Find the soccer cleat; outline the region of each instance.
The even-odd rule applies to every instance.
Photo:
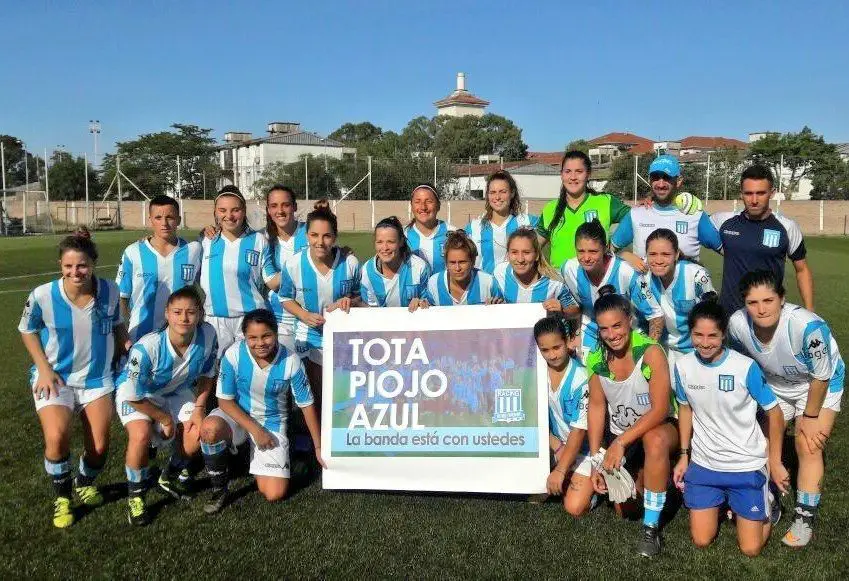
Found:
[[[158,480],[158,485],[162,490],[174,498],[178,500],[186,501],[191,499],[190,491],[185,483],[181,482],[179,478],[169,478],[163,471]]]
[[[641,556],[649,558],[656,556],[661,552],[661,542],[658,528],[653,526],[645,525],[643,527],[643,537],[638,545],[638,552]]]
[[[143,526],[150,523],[149,515],[146,510],[146,505],[143,497],[139,496],[130,496],[128,499],[128,510],[127,514],[129,523],[134,526]]]
[[[813,533],[813,515],[809,512],[799,507],[796,507],[796,515],[790,527],[782,539],[782,542],[789,547],[794,548],[803,548],[811,541]]]
[[[213,515],[219,513],[224,507],[226,505],[229,498],[229,494],[227,488],[214,488],[211,493],[211,495],[204,507],[204,512],[209,515]]]
[[[70,526],[74,523],[75,519],[71,504],[71,498],[60,496],[54,499],[54,504],[53,523],[56,528],[66,528]]]
[[[74,490],[81,504],[87,507],[97,507],[103,505],[104,499],[101,493],[97,487],[93,485],[89,485],[87,486],[78,486],[74,488]]]

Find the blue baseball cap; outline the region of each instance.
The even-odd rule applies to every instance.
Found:
[[[675,156],[665,154],[659,156],[652,161],[649,167],[648,173],[651,175],[653,173],[663,173],[674,178],[681,176],[681,170],[679,162]]]

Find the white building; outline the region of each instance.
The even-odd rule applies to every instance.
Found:
[[[461,117],[469,115],[480,117],[484,115],[486,106],[490,104],[488,101],[478,98],[467,90],[465,84],[465,73],[461,72],[457,74],[457,81],[456,90],[446,97],[433,103],[437,109],[437,115],[443,115],[453,117]]]
[[[219,163],[223,173],[219,186],[234,184],[248,197],[257,197],[262,193],[254,191],[253,185],[261,176],[263,171],[275,162],[287,164],[301,161],[305,155],[338,159],[356,154],[356,148],[346,147],[343,143],[309,132],[301,131],[299,123],[285,122],[270,122],[267,127],[268,136],[260,138],[253,138],[251,133],[233,131],[225,133],[224,144],[218,151]]]

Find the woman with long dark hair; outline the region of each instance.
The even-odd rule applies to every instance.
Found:
[[[375,307],[407,307],[414,310],[420,306],[426,294],[427,284],[431,271],[425,260],[413,254],[409,246],[400,220],[393,216],[381,220],[375,227],[374,234],[375,256],[368,260],[361,270],[361,297],[364,305]]]

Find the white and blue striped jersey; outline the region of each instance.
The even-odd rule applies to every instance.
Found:
[[[664,288],[661,279],[649,273],[645,275],[649,280],[650,290],[654,298],[659,304],[664,318],[665,328],[661,343],[665,345],[670,349],[684,353],[692,351],[693,347],[688,326],[688,316],[693,307],[699,302],[705,293],[715,291],[709,273],[700,265],[681,259],[676,265],[673,279],[669,287]]]
[[[264,428],[274,433],[285,433],[288,414],[289,393],[293,396],[295,404],[299,407],[306,407],[313,404],[313,396],[303,367],[299,357],[280,344],[273,362],[264,368],[260,368],[250,353],[246,342],[242,339],[227,349],[221,360],[216,393],[217,398],[233,400],[247,413]]]
[[[378,269],[376,256],[367,261],[361,271],[360,291],[363,302],[373,307],[407,307],[414,298],[425,298],[428,280],[431,275],[430,267],[424,259],[412,254],[402,265],[392,278],[385,277]]]
[[[501,226],[496,226],[482,218],[473,219],[464,229],[477,246],[478,250],[478,255],[475,266],[489,273],[493,273],[496,266],[507,260],[507,241],[510,235],[521,227],[527,227],[536,228],[539,218],[535,216],[524,214],[519,214],[515,216],[511,215]]]
[[[745,472],[761,469],[767,462],[767,442],[756,417],[758,405],[766,411],[777,405],[777,400],[769,386],[759,365],[747,356],[726,348],[719,360],[710,363],[703,361],[695,351],[682,356],[674,365],[674,386],[677,402],[691,407],[693,418],[691,449],[691,461],[710,470],[728,472]]]
[[[473,267],[471,274],[471,280],[464,294],[459,300],[454,298],[449,291],[448,273],[444,270],[433,274],[428,281],[426,298],[430,304],[437,306],[472,305],[485,305],[488,299],[503,298],[503,294],[497,282],[493,276]]]
[[[113,281],[99,278],[94,281],[97,286],[96,298],[83,308],[75,305],[68,299],[61,279],[43,284],[33,290],[28,296],[18,329],[22,333],[30,334],[38,333],[46,358],[53,369],[62,379],[67,386],[77,388],[105,388],[114,387],[112,363],[115,352],[114,326],[121,324],[118,287]],[[34,365],[31,373],[34,380],[37,373]]]
[[[128,355],[125,367],[117,379],[117,387],[125,396],[126,401],[138,401],[151,396],[166,396],[183,389],[191,389],[199,377],[214,378],[217,371],[216,366],[218,345],[214,328],[208,323],[201,323],[196,330],[192,341],[182,356],[177,353],[169,340],[167,328],[157,332],[147,334],[134,344]]]
[[[327,306],[344,297],[355,297],[360,295],[360,265],[355,256],[349,253],[345,257],[339,248],[334,248],[334,261],[329,271],[325,275],[319,272],[311,258],[309,249],[302,250],[286,260],[281,273],[280,297],[283,302],[290,300],[296,301],[305,310],[312,313],[321,314]],[[312,349],[320,349],[322,345],[322,328],[312,328],[296,318],[295,325],[295,336],[298,343]]]
[[[675,233],[681,253],[686,257],[699,260],[701,245],[718,251],[722,248],[722,240],[717,228],[707,213],[700,211],[693,214],[685,214],[673,204],[663,206],[655,203],[650,207],[634,206],[619,224],[610,241],[613,248],[620,249],[631,245],[633,253],[645,260],[647,253],[646,240],[657,229],[665,228]]]
[[[444,244],[448,233],[456,228],[438,219],[437,226],[429,236],[426,236],[419,231],[415,224],[405,227],[404,231],[407,238],[408,244],[413,253],[422,258],[427,262],[434,274],[445,269],[445,263],[443,254]]]
[[[827,323],[814,313],[796,305],[784,303],[774,335],[769,345],[762,344],[755,335],[749,315],[745,308],[733,313],[729,323],[729,335],[732,346],[754,359],[762,367],[775,394],[784,399],[795,400],[806,396],[812,378],[829,382],[829,393],[836,393],[843,390],[845,377],[845,366],[840,354],[838,345]]]
[[[177,246],[165,257],[156,251],[147,239],[133,243],[124,250],[118,270],[116,280],[120,290],[120,296],[129,300],[129,313],[128,332],[131,340],[135,341],[148,333],[161,329],[164,323],[165,308],[170,294],[184,287],[193,285],[199,277],[203,250],[200,242],[188,242],[178,237]]]
[[[575,298],[563,282],[551,279],[541,274],[538,280],[528,287],[524,286],[516,277],[511,264],[506,262],[497,265],[493,274],[503,294],[505,302],[510,304],[525,303],[541,303],[551,298],[555,298],[559,300],[563,308],[577,305]]]
[[[570,258],[561,268],[561,274],[567,287],[578,302],[582,311],[582,319],[583,345],[593,348],[597,343],[598,337],[594,314],[594,304],[598,297],[598,289],[609,284],[613,286],[616,292],[633,302],[637,316],[646,321],[663,316],[659,305],[649,290],[648,281],[625,261],[617,256],[613,256],[599,285],[592,284],[585,271],[580,265],[577,258]]]
[[[275,271],[280,272],[286,260],[291,256],[308,246],[306,226],[305,222],[298,222],[294,233],[288,240],[284,241],[278,237],[274,244],[272,255],[272,260]],[[268,296],[268,303],[278,322],[279,330],[282,334],[294,334],[295,317],[284,310],[279,293],[272,290]],[[269,235],[263,230],[267,239]]]
[[[276,273],[268,247],[265,235],[260,232],[247,229],[240,237],[232,241],[220,234],[211,239],[203,238],[203,264],[201,272],[201,286],[206,296],[204,307],[207,315],[218,317],[238,317],[258,308],[267,308],[265,297],[265,285]]]
[[[562,442],[566,441],[572,429],[587,430],[588,390],[588,379],[586,369],[577,359],[570,358],[561,383],[556,389],[552,389],[550,377],[548,383],[548,396],[549,406],[550,432]]]

